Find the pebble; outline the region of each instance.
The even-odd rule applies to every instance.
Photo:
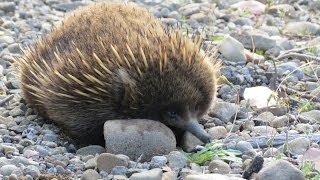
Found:
[[[170,152],[167,156],[168,162],[168,166],[175,171],[176,171],[186,166],[187,162],[187,160],[185,156],[181,152],[177,151],[174,151]]]
[[[13,2],[0,2],[0,10],[3,10],[5,12],[14,12],[16,8],[16,4]]]
[[[4,44],[3,43],[7,44],[11,44],[15,42],[13,38],[10,36],[0,36],[0,44]]]
[[[228,122],[232,122],[233,119],[237,112],[239,108],[238,105],[234,104],[235,103],[221,102],[216,102],[213,107],[209,110],[209,115],[212,117],[216,117],[222,120],[226,123]]]
[[[81,176],[81,180],[97,180],[99,177],[99,173],[96,171],[92,169],[87,169],[89,170],[84,171],[83,175]]]
[[[157,168],[147,171],[139,173],[136,173],[132,175],[129,179],[130,180],[152,180],[150,179],[155,180],[161,180],[162,178],[162,170],[158,168]]]
[[[231,170],[230,166],[225,162],[221,160],[213,160],[209,163],[208,170],[212,173],[226,174],[230,174],[229,173]]]
[[[33,177],[32,178],[36,179],[40,176],[40,172],[38,168],[39,167],[37,167],[33,165],[29,165],[25,168],[24,168],[23,172],[25,175],[29,175]]]
[[[4,176],[8,176],[11,175],[12,172],[19,169],[19,168],[14,165],[2,165],[4,166],[0,167],[0,174]]]
[[[236,148],[235,146],[236,150],[242,151],[240,152],[244,153],[248,151],[253,150],[253,149],[252,145],[248,142],[244,141],[240,141],[236,144]]]
[[[283,160],[277,160],[263,167],[256,177],[257,180],[272,180],[276,179],[287,180],[293,180],[291,179],[298,180],[303,180],[305,179],[302,172],[297,168],[287,161]]]
[[[101,153],[97,158],[97,167],[100,172],[102,170],[107,172],[110,173],[114,167],[118,166],[122,166],[127,167],[128,165],[128,160],[125,158],[121,156],[113,155],[115,154],[105,153]]]
[[[83,147],[79,149],[76,151],[76,155],[86,156],[91,155],[95,156],[96,154],[100,154],[106,152],[105,148],[101,146],[97,145],[91,145],[89,146]]]
[[[228,132],[227,131],[225,127],[221,126],[215,126],[217,127],[213,127],[209,129],[208,130],[208,134],[214,139],[221,139],[226,137]]]
[[[237,40],[230,36],[227,36],[221,44],[220,43],[219,49],[220,53],[229,61],[240,62],[246,62],[246,58],[244,52],[244,46]]]
[[[154,156],[151,160],[150,164],[150,168],[154,169],[155,168],[161,168],[165,166],[168,160],[167,159],[165,156]]]
[[[115,153],[124,154],[130,157],[130,159],[135,160],[139,158],[143,154],[141,161],[149,161],[155,155],[163,155],[167,154],[172,151],[176,149],[176,141],[175,137],[173,133],[168,127],[161,123],[157,121],[140,119],[131,119],[129,120],[116,120],[106,121],[104,127],[104,134],[105,140],[106,152],[111,153]]]
[[[268,36],[268,34],[262,31],[254,30],[250,30],[252,31],[245,31],[240,34],[234,34],[234,38],[241,42],[245,48],[251,49],[256,48],[254,49],[259,49],[265,51],[272,48],[276,46],[276,40],[273,39]]]
[[[313,110],[306,112],[302,112],[298,117],[298,119],[306,123],[313,123],[320,122],[320,110]]]
[[[292,34],[305,36],[308,35],[316,35],[320,33],[320,25],[314,23],[308,22],[289,22],[285,27],[283,31],[286,33],[290,33]]]
[[[287,151],[291,153],[291,154],[298,155],[302,155],[309,149],[310,145],[310,140],[308,138],[302,137],[298,137],[300,138],[297,138],[288,142],[287,145]],[[284,150],[284,146],[281,146],[278,150],[279,152],[283,152]]]
[[[279,128],[287,126],[288,122],[289,124],[289,120],[288,116],[279,116],[281,117],[276,117],[276,118],[272,120],[270,125],[272,126],[270,127]]]

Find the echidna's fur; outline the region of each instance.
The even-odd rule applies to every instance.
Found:
[[[129,5],[113,3],[98,3],[98,4],[86,7],[69,14],[61,24],[25,52],[25,56],[19,60],[21,76],[22,91],[25,98],[41,115],[46,117],[62,127],[69,135],[82,144],[103,144],[103,125],[106,120],[133,118],[146,118],[160,121],[167,125],[190,131],[203,141],[208,142],[210,138],[196,121],[206,113],[214,98],[216,90],[216,75],[219,65],[212,64],[200,47],[200,40],[193,41],[177,32],[164,30],[159,21],[142,8]]]

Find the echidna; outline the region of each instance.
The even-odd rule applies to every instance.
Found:
[[[169,30],[163,27],[158,19],[152,16],[147,10],[132,5],[117,3],[98,3],[77,10],[65,17],[64,21],[44,37],[37,41],[32,47],[25,51],[25,55],[19,60],[21,87],[25,100],[35,108],[39,114],[53,121],[75,140],[82,144],[103,144],[103,125],[106,120],[120,119],[144,118],[162,122],[169,126],[189,131],[204,142],[208,142],[211,138],[199,124],[197,120],[203,116],[211,105],[214,99],[216,91],[216,73],[219,68],[218,63],[212,62],[201,48],[200,38],[191,39],[175,30]]]

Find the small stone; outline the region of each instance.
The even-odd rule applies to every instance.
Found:
[[[283,160],[277,160],[275,161],[270,163],[266,166],[262,168],[260,172],[258,174],[257,173],[256,180],[276,180],[274,179],[281,180],[293,180],[291,179],[298,180],[305,180],[305,179],[302,172],[297,168],[287,161]]]
[[[97,145],[91,145],[89,146],[83,147],[77,150],[76,155],[84,156],[91,155],[95,156],[96,154],[100,154],[106,152],[105,148],[101,146]]]
[[[43,137],[43,141],[51,141],[49,142],[57,141],[58,137],[58,135],[54,134],[45,134]]]
[[[224,138],[226,137],[228,132],[227,131],[225,127],[221,126],[215,126],[217,127],[213,127],[209,129],[208,130],[208,134],[214,139],[219,139]]]
[[[231,169],[229,165],[225,162],[221,160],[212,160],[209,164],[208,170],[212,173],[227,174],[231,171]]]
[[[4,176],[8,176],[11,175],[12,172],[19,169],[19,168],[14,165],[2,165],[4,166],[0,167],[0,174]]]
[[[288,122],[289,124],[289,120],[288,116],[284,116],[286,115],[278,117],[277,117],[274,119],[272,121],[270,125],[272,126],[270,127],[279,128],[287,126]]]
[[[176,141],[175,136],[169,128],[163,124],[157,121],[142,119],[132,119],[128,120],[114,120],[106,121],[104,125],[104,132],[106,151],[109,153],[115,153],[124,154],[128,156],[133,160],[137,160],[142,154],[141,162],[148,161],[155,155],[163,155],[167,154],[172,151],[176,149]]]
[[[316,35],[320,33],[320,25],[316,24],[317,23],[305,22],[289,22],[285,27],[283,31],[286,33],[292,34],[305,36],[310,35]]]
[[[224,57],[229,61],[240,62],[246,62],[246,58],[244,52],[244,46],[237,40],[232,37],[228,36],[227,37],[223,39],[225,40],[220,44],[219,50]]]
[[[18,43],[15,43],[8,45],[8,50],[12,53],[17,54],[21,53],[21,51]]]
[[[253,150],[253,149],[252,145],[248,142],[244,141],[239,141],[236,145],[236,150],[238,150],[242,152],[243,153],[247,152],[248,151]]]
[[[233,37],[242,43],[245,48],[250,49],[254,49],[252,48],[259,49],[265,51],[272,48],[276,46],[276,40],[270,38],[268,34],[260,30],[251,30],[249,31],[245,31],[241,33],[237,34],[233,34]]]
[[[266,5],[258,1],[253,0],[250,0],[246,1],[242,1],[235,3],[231,5],[231,8],[235,9],[239,9],[243,11],[247,11],[253,14],[257,14],[257,15],[261,14],[265,12],[265,9]]]
[[[317,88],[318,86],[319,88],[319,84],[315,82],[311,82],[307,81],[305,84],[306,91],[311,91]]]
[[[89,159],[85,164],[85,168],[88,169],[95,169],[97,167],[97,163],[95,158],[91,158],[93,159]]]
[[[130,180],[152,180],[150,179],[155,180],[161,180],[162,178],[162,170],[158,168],[157,168],[147,171],[139,173],[136,173],[132,175],[129,179]]]
[[[28,165],[23,171],[25,175],[29,175],[33,177],[35,179],[36,179],[40,176],[40,172],[38,168],[36,166],[32,165]]]
[[[297,138],[288,142],[287,147],[288,152],[295,155],[302,155],[309,149],[310,145],[310,140],[308,138],[302,137],[298,137],[300,138]],[[284,146],[281,146],[278,151],[281,152],[285,151],[284,150]]]
[[[177,151],[173,151],[171,152],[167,155],[168,163],[168,164],[171,169],[175,170],[175,171],[180,169],[186,166],[187,162],[187,159],[186,158],[181,152]]]
[[[300,124],[296,124],[295,130],[299,131],[297,132],[308,134],[313,132],[313,130],[314,130],[312,125],[311,124],[307,124],[299,123]]]
[[[80,1],[75,1],[73,2],[68,2],[60,3],[52,6],[56,9],[61,11],[65,11],[65,12],[73,10],[81,6],[83,6],[86,4]]]
[[[266,158],[269,157],[275,157],[277,153],[277,148],[276,148],[270,147],[272,148],[268,148],[265,152],[263,156]]]
[[[186,176],[185,180],[246,180],[242,178],[233,177],[230,177],[225,175],[217,174],[191,174],[187,176]]]
[[[10,44],[14,43],[14,39],[12,37],[8,36],[0,36],[0,44],[6,43],[4,44]]]
[[[298,119],[300,120],[304,120],[302,121],[306,123],[311,123],[311,124],[315,123],[320,122],[320,110],[312,110],[307,112],[302,112],[299,116],[298,114]]]
[[[161,168],[166,165],[167,161],[167,158],[164,156],[154,156],[151,160],[150,164],[150,168],[154,169],[155,168]]]
[[[116,166],[123,166],[127,167],[128,165],[128,160],[124,158],[113,154],[107,153],[101,153],[97,158],[97,167],[99,171],[103,170],[109,173],[111,172],[112,168],[114,168]]]
[[[253,130],[255,134],[263,136],[264,135],[273,135],[277,134],[276,128],[275,130],[273,127],[267,126],[255,126],[253,129]]]
[[[0,5],[0,10],[4,11],[5,12],[14,12],[16,8],[16,4],[13,2],[1,2]]]
[[[99,177],[99,173],[96,171],[92,169],[89,169],[85,171],[81,177],[81,180],[97,180]]]
[[[295,77],[299,80],[301,80],[303,78],[304,74],[301,68],[294,62],[285,62],[287,63],[283,63],[279,65],[277,65],[277,73],[280,75],[284,76],[289,74],[294,77]],[[270,68],[270,71],[273,71],[273,68]]]
[[[231,122],[234,118],[239,108],[239,106],[233,103],[223,102],[216,102],[214,106],[209,110],[209,115],[213,117],[216,117],[222,120],[227,123],[227,122]]]
[[[116,167],[112,168],[112,170],[110,174],[115,175],[126,175],[127,168],[123,166],[114,166]]]
[[[270,14],[276,16],[281,16],[282,14],[285,15],[289,15],[291,14],[295,11],[294,7],[288,4],[275,4],[277,5],[272,5],[268,10],[268,14]]]

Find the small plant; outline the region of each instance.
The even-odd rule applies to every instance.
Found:
[[[214,41],[223,41],[225,39],[223,37],[219,36],[212,36],[211,40]]]
[[[298,110],[299,114],[301,112],[305,112],[310,111],[314,109],[310,102],[308,100],[304,99],[299,103],[298,104]]]
[[[301,170],[305,178],[309,180],[319,180],[320,178],[320,173],[315,169],[315,165],[313,161],[306,161],[302,162],[302,163],[300,167],[300,171]],[[316,172],[316,175],[312,177],[309,176],[313,173],[311,172]]]
[[[256,49],[256,54],[263,56],[264,56],[265,51],[264,53],[264,51],[260,49]]]
[[[220,159],[228,161],[240,162],[241,160],[241,158],[235,156],[243,154],[239,151],[230,149],[226,150],[222,149],[222,147],[223,143],[216,141],[211,143],[206,144],[204,148],[201,150],[195,153],[186,153],[186,156],[188,160],[192,162],[197,164],[202,165],[208,161],[213,160],[211,159],[215,156],[219,158]]]
[[[242,17],[249,17],[253,14],[249,13],[251,12],[247,10],[243,10],[243,12],[242,10],[239,16]]]

